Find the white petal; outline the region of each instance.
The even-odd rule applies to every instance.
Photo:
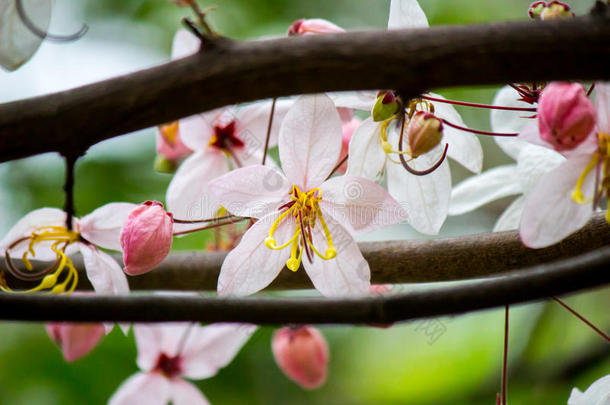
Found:
[[[416,0],[391,0],[390,7],[390,11],[388,25],[388,29],[398,29],[415,28],[428,27],[429,25],[425,14]]]
[[[600,132],[610,133],[610,83],[597,82],[596,85],[596,91],[595,89],[596,96],[595,103],[597,114],[597,127]]]
[[[223,153],[212,149],[195,153],[185,160],[179,168],[169,185],[166,197],[168,211],[172,212],[175,218],[187,220],[205,219],[215,216],[220,205],[211,196],[208,189],[208,182],[228,172],[228,163]]]
[[[18,13],[16,6],[16,1],[8,0],[2,0],[0,4],[0,65],[4,68],[10,71],[15,70],[29,60],[37,50],[43,39],[32,33],[30,29],[23,23]],[[46,32],[50,23],[52,2],[49,0],[28,0],[22,2],[27,16],[36,27],[42,31]]]
[[[509,205],[498,219],[494,225],[493,232],[497,232],[504,231],[514,230],[518,229],[522,214],[525,201],[525,196],[521,196],[516,199]]]
[[[246,143],[246,147],[252,150],[256,149],[262,151],[264,148],[271,109],[272,101],[264,101],[251,104],[239,110],[236,115],[236,129],[238,137]],[[285,100],[277,100],[276,102],[270,135],[269,145],[273,146],[277,145],[279,131],[284,118],[295,100]]]
[[[234,170],[214,180],[209,183],[209,190],[214,199],[231,213],[235,215],[260,218],[277,209],[280,204],[287,201],[290,186],[287,179],[277,170],[261,165],[256,165]]]
[[[517,139],[525,141],[531,144],[548,148],[552,149],[552,146],[545,142],[540,138],[540,134],[537,120],[532,120],[527,123],[522,129]]]
[[[214,132],[214,124],[218,116],[223,110],[215,110],[210,113],[194,115],[183,119],[179,121],[179,131],[181,141],[189,148],[194,151],[201,151],[207,149]]]
[[[189,56],[198,52],[201,45],[200,41],[195,35],[188,31],[184,29],[179,29],[176,33],[173,39],[172,47],[171,60],[176,59],[183,58]]]
[[[388,163],[387,170],[388,191],[406,210],[409,217],[409,223],[418,231],[425,234],[437,234],[445,220],[447,215],[451,193],[451,177],[448,163],[446,159],[433,173],[423,176],[416,176],[409,173],[399,164]],[[418,170],[425,170],[434,165],[438,159],[439,154],[427,153],[408,163],[412,168]]]
[[[151,371],[156,365],[161,351],[164,335],[163,330],[161,325],[138,324],[134,324],[133,331],[138,351],[137,364],[140,369],[147,372]]]
[[[386,160],[386,156],[381,146],[379,135],[380,122],[374,122],[372,118],[368,118],[357,128],[350,139],[349,148],[347,174],[354,176],[358,176],[377,181],[381,178]]]
[[[5,250],[12,244],[19,239],[30,236],[37,228],[48,226],[58,226],[65,227],[66,215],[64,211],[57,208],[42,208],[33,211],[27,214],[14,225],[0,243],[0,255],[4,256]],[[52,242],[42,242],[36,245],[35,250],[36,254],[34,258],[37,260],[47,261],[56,259],[56,254],[50,249]],[[27,249],[28,245],[27,240],[11,249],[11,257],[20,258]],[[76,225],[77,221],[76,219],[72,222]]]
[[[109,400],[108,405],[167,405],[170,399],[170,392],[169,381],[164,377],[157,373],[137,373],[126,380],[119,388]]]
[[[264,242],[268,236],[271,226],[280,214],[278,211],[261,218],[243,235],[240,243],[227,256],[222,265],[218,281],[218,294],[224,296],[231,295],[242,296],[252,294],[264,288],[271,283],[283,268],[290,254],[290,247],[280,250],[269,249]],[[277,247],[286,242],[293,236],[295,225],[291,218],[287,218],[278,227],[274,235]]]
[[[550,149],[543,147],[529,144],[521,150],[518,158],[517,171],[517,175],[521,183],[523,192],[526,196],[534,188],[544,174],[552,170],[565,161],[565,158],[560,154]]]
[[[325,179],[339,160],[342,140],[342,130],[340,118],[335,105],[329,97],[323,94],[300,96],[286,115],[280,130],[279,141],[279,152],[283,170],[290,182],[300,187],[302,191],[307,191],[320,185]]]
[[[472,211],[492,201],[508,196],[522,193],[522,190],[516,165],[507,165],[493,168],[482,173],[482,174],[468,178],[454,187],[451,194],[451,204],[449,210],[449,215],[460,215],[464,213]]]
[[[545,174],[540,180],[535,188],[526,199],[520,226],[521,239],[526,246],[534,248],[542,248],[556,243],[583,227],[589,220],[592,214],[592,204],[579,204],[573,201],[571,195],[576,185],[577,180],[590,160],[589,156],[580,156],[568,160],[555,169]],[[587,177],[582,189],[585,199],[592,196],[595,176],[593,170]]]
[[[568,401],[568,405],[610,405],[610,374],[597,380],[583,393],[578,390],[579,389],[574,388]]]
[[[456,129],[444,124],[443,129],[444,137],[443,142],[449,144],[448,151],[448,156],[455,160],[470,171],[476,173],[480,173],[483,161],[483,151],[479,139],[474,134]],[[439,102],[433,103],[435,110],[435,115],[457,125],[466,126],[461,117],[454,107],[450,104]],[[441,95],[430,93],[430,95],[436,98],[445,99]]]
[[[172,405],[209,405],[208,401],[197,387],[186,381],[179,379],[172,379],[170,386],[171,394],[170,394]]]
[[[216,374],[220,368],[224,367],[230,363],[257,328],[255,325],[241,324],[214,324],[203,327],[197,327],[191,331],[187,339],[182,352],[183,358],[183,375],[192,379],[201,379],[210,377]]]
[[[321,185],[322,197],[320,204],[323,213],[331,216],[353,234],[360,234],[398,223],[407,219],[407,214],[403,207],[395,200],[389,194],[385,189],[373,182],[363,178],[346,175],[332,178]]]
[[[491,110],[491,127],[493,132],[502,133],[520,133],[524,126],[531,121],[537,121],[534,119],[529,119],[524,117],[532,116],[535,113],[503,110]],[[493,101],[493,105],[512,107],[531,108],[535,106],[519,100],[520,96],[514,89],[509,86],[503,86],[497,93]],[[498,145],[510,156],[516,160],[521,147],[525,145],[524,142],[514,137],[493,137]]]
[[[329,297],[362,296],[370,294],[370,272],[369,265],[363,257],[357,244],[349,232],[331,217],[325,218],[334,246],[337,250],[337,255],[334,259],[324,260],[314,254],[313,263],[309,262],[304,254],[302,263],[315,288],[324,295]],[[325,254],[328,244],[320,226],[316,226],[312,230],[313,245],[321,254]]]
[[[79,231],[86,240],[98,246],[109,249],[121,251],[120,238],[121,229],[127,218],[131,212],[138,205],[130,203],[109,203],[95,210],[80,220]]]
[[[377,92],[373,91],[350,91],[348,92],[339,92],[327,93],[331,98],[337,107],[343,107],[371,112],[377,98]]]
[[[83,256],[84,263],[88,277],[96,293],[106,295],[121,295],[129,293],[129,288],[126,277],[118,263],[109,255],[92,246],[90,246],[80,243],[80,251]]]

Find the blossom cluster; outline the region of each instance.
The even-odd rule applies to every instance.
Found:
[[[320,294],[329,297],[358,297],[372,294],[370,269],[354,237],[405,221],[421,234],[438,235],[448,215],[461,215],[502,197],[518,196],[496,222],[495,231],[518,229],[523,244],[534,249],[554,245],[583,227],[610,196],[610,85],[599,82],[587,88],[580,82],[514,83],[500,90],[491,106],[453,101],[430,92],[408,99],[396,89],[307,95],[224,107],[158,126],[156,170],[174,174],[166,193],[166,206],[153,200],[140,204],[110,203],[79,219],[55,208],[39,208],[19,220],[0,243],[11,277],[37,283],[26,292],[71,293],[78,286],[78,273],[71,257],[80,251],[89,280],[97,294],[129,294],[128,277],[153,271],[171,251],[173,237],[248,220],[248,225],[221,247],[230,250],[221,267],[216,293],[221,296],[247,296],[265,289],[283,271],[305,271]],[[206,379],[230,362],[257,327],[250,325],[223,325],[166,324],[134,326],[140,372],[129,378],[111,399],[109,404],[204,404],[208,402],[194,386],[182,378]],[[329,351],[322,334],[313,327],[303,325],[282,328],[273,337],[272,352],[285,375],[307,389],[325,383]],[[67,361],[77,360],[91,350],[113,325],[52,323],[47,326],[50,337],[59,344]],[[388,29],[426,29],[429,21],[415,0],[391,0]],[[40,42],[26,35],[16,51],[0,43],[0,62],[6,69],[15,69],[34,53]],[[477,135],[491,136],[516,163],[483,171],[483,151]],[[288,27],[289,36],[341,34],[344,29],[324,19],[302,19]],[[453,105],[490,108],[492,132],[468,128]],[[180,29],[173,40],[172,59],[179,59],[203,50],[202,42],[194,33]],[[561,2],[535,2],[530,9],[532,19],[572,18],[573,12]],[[608,395],[607,376],[583,394],[575,389],[569,404],[594,403],[595,395]],[[448,158],[475,174],[453,188]],[[1,5],[0,22],[16,16],[13,7]],[[122,268],[106,249],[122,252]],[[14,292],[3,276],[0,283],[2,291]],[[42,261],[50,261],[53,265],[39,270]],[[179,1],[180,6],[193,6],[193,1]],[[12,262],[20,257],[24,270]],[[268,153],[277,149],[277,162]]]

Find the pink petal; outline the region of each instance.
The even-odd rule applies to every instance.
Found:
[[[171,390],[170,399],[173,405],[208,405],[209,403],[198,388],[192,384],[181,379],[171,379],[170,390]]]
[[[426,16],[416,0],[391,0],[388,27],[390,29],[424,28],[429,26]]]
[[[239,138],[251,149],[257,149],[262,152],[264,148],[271,109],[272,101],[264,101],[251,104],[239,110],[238,111],[235,118],[237,123],[236,131]],[[283,120],[293,103],[293,100],[277,100],[275,107],[269,142],[270,147],[277,146],[280,127]]]
[[[171,59],[178,59],[183,58],[189,56],[198,52],[201,45],[200,41],[195,35],[188,31],[184,29],[179,29],[174,36],[172,46],[172,50]]]
[[[541,139],[537,120],[531,120],[523,127],[522,131],[518,135],[517,139],[521,140],[526,141],[532,144],[545,147],[550,149],[554,149],[551,145]]]
[[[88,277],[96,293],[104,295],[121,295],[129,293],[129,287],[125,275],[117,262],[112,257],[92,246],[80,243],[80,251],[83,256],[84,263]]]
[[[80,324],[62,323],[51,323],[46,325],[46,329],[50,336],[60,347],[66,361],[71,362],[79,359],[87,354],[96,347],[99,342],[104,335],[104,325],[97,323],[84,323]]]
[[[134,324],[133,331],[138,350],[137,364],[140,369],[146,372],[152,371],[156,364],[161,351],[164,335],[163,331],[160,325],[138,324]]]
[[[217,118],[222,112],[222,110],[214,110],[214,111],[203,114],[194,115],[183,119],[179,121],[179,131],[182,142],[189,148],[194,151],[202,151],[207,148],[214,133],[214,124]]]
[[[324,260],[314,254],[313,263],[309,262],[307,258],[303,257],[302,263],[315,288],[324,295],[329,297],[360,296],[368,295],[370,290],[370,272],[369,265],[363,257],[356,242],[347,230],[331,217],[325,215],[324,217],[332,238],[334,246],[337,250],[337,255],[334,259]],[[313,244],[320,253],[325,254],[328,244],[320,226],[312,227]]]
[[[271,283],[283,268],[290,254],[290,247],[280,250],[273,250],[266,247],[265,240],[269,235],[270,228],[280,213],[276,211],[261,218],[243,235],[240,243],[227,256],[222,265],[218,281],[218,294],[223,296],[232,295],[242,296],[252,294],[264,288]],[[289,219],[282,222],[277,229],[274,236],[278,246],[288,241],[293,235],[295,228],[294,221]]]
[[[209,181],[222,175],[229,171],[227,160],[223,153],[212,149],[198,152],[192,155],[183,162],[170,183],[166,194],[167,210],[172,213],[175,219],[189,220],[206,219],[215,216],[219,208],[220,204],[210,196],[208,185]],[[176,224],[174,231],[178,231],[180,227]]]
[[[360,234],[398,223],[407,219],[407,214],[403,207],[389,195],[387,191],[372,181],[363,178],[346,175],[329,179],[320,186],[323,200],[319,203],[323,213],[331,216],[339,223],[343,224],[347,230],[354,234]]]
[[[167,405],[170,399],[170,385],[169,380],[157,373],[137,373],[129,378],[123,383],[109,400],[108,405]]]
[[[520,236],[525,245],[532,248],[540,248],[553,245],[584,226],[589,220],[592,214],[591,203],[585,204],[579,204],[573,201],[571,195],[576,186],[577,180],[591,159],[591,156],[577,156],[563,163],[555,169],[542,176],[536,187],[526,199],[520,225]],[[585,198],[592,196],[595,176],[593,170],[587,177],[582,189]]]
[[[190,333],[182,351],[183,357],[183,375],[192,379],[202,379],[210,377],[216,374],[220,368],[224,367],[230,363],[257,328],[255,325],[241,324],[215,324],[202,327],[196,327]]]
[[[374,105],[377,98],[377,91],[350,91],[348,92],[334,92],[328,94],[338,108],[347,108],[361,110],[370,112]]]
[[[341,120],[334,104],[328,96],[321,94],[299,97],[287,114],[281,126],[279,138],[279,146],[280,158],[284,172],[290,183],[299,186],[303,192],[316,187],[324,181],[338,161],[341,148],[342,135]]]
[[[95,210],[91,213],[83,217],[80,221],[79,231],[86,240],[98,246],[108,249],[121,251],[120,236],[121,230],[129,214],[138,205],[130,203],[109,203]]]
[[[291,185],[283,174],[274,169],[260,165],[255,165],[232,171],[210,182],[209,187],[210,193],[214,199],[231,213],[235,215],[260,218],[277,209],[277,207],[287,200]]]
[[[355,131],[349,143],[349,149],[347,170],[347,174],[366,178],[377,182],[382,177],[386,161],[386,156],[381,146],[379,135],[379,130],[381,123],[372,121],[372,118],[367,118]]]

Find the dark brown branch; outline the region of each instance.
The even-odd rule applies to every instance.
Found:
[[[0,105],[0,162],[50,151],[74,151],[81,153],[98,141],[225,105],[272,97],[327,91],[394,88],[409,97],[435,87],[562,79],[610,79],[610,26],[608,17],[600,14],[561,21],[533,22],[514,22],[465,26],[442,26],[419,30],[373,31],[342,34],[284,38],[264,41],[244,42],[216,39],[211,50],[146,70],[63,92]]]
[[[203,322],[245,322],[259,324],[385,324],[421,318],[456,314],[543,299],[548,297],[600,286],[610,283],[610,246],[559,262],[553,262],[483,281],[475,281],[457,286],[438,288],[408,293],[358,299],[280,298],[207,298],[196,296],[170,296],[164,295],[119,297],[97,296],[60,296],[0,294],[1,319],[8,320],[43,321],[113,321],[136,322],[192,321]]]

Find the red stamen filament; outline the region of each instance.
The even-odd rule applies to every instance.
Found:
[[[218,223],[213,224],[209,225],[199,228],[177,232],[176,232],[172,235],[177,236],[178,236],[192,233],[209,229],[217,228],[218,227],[227,225],[242,221],[250,218],[244,217],[236,217],[236,218]]]
[[[610,342],[610,337],[594,325],[588,320],[569,306],[564,302],[558,298],[554,296],[552,296],[553,301],[554,300],[566,309],[592,329],[605,339],[606,341]]]
[[[455,124],[454,124],[450,122],[445,119],[441,119],[443,123],[447,124],[449,126],[466,132],[470,132],[475,134],[492,136],[515,137],[519,135],[518,133],[499,133],[472,129]]]
[[[453,100],[443,99],[425,95],[421,95],[420,98],[431,101],[463,106],[500,110],[517,111],[536,112],[537,108],[520,107],[516,107],[500,106],[484,104],[459,101]]]

